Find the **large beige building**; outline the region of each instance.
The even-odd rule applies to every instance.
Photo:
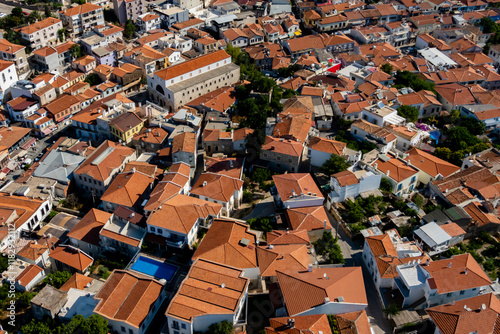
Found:
[[[73,7],[61,12],[60,13],[60,17],[66,30],[73,36],[79,35],[92,30],[97,26],[101,25],[105,25],[104,17],[103,8],[97,5],[90,3],[85,3],[85,4]]]
[[[239,81],[240,69],[237,65],[232,63],[231,58],[223,49],[182,63],[178,65],[171,66],[157,72],[152,76],[148,76],[148,91],[150,96],[154,102],[171,110],[172,111],[185,104],[205,94],[209,93],[222,87],[229,86]]]
[[[30,47],[33,49],[37,49],[43,46],[48,46],[57,44],[58,38],[58,30],[62,29],[63,27],[61,20],[54,18],[50,17],[21,28],[18,31],[22,39],[28,42]]]
[[[27,47],[11,43],[5,39],[0,39],[0,59],[8,61],[14,62],[17,72],[19,76],[29,71],[30,67],[27,60],[27,56],[25,50]]]

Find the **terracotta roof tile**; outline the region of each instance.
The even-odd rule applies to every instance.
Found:
[[[304,207],[292,208],[286,210],[286,215],[292,229],[295,230],[305,229],[309,231],[326,229],[324,230],[331,230],[332,228],[330,221],[324,208],[324,206],[312,206],[308,207]]]
[[[83,275],[79,273],[74,273],[69,280],[64,283],[60,288],[60,290],[67,291],[69,291],[71,287],[72,288],[80,290],[84,290],[88,284],[92,283],[93,282],[93,278]]]
[[[298,196],[302,193],[308,196],[310,192],[311,195],[319,198],[323,198],[322,194],[320,190],[309,173],[288,173],[290,174],[274,175],[273,177],[278,193],[280,197],[283,202],[289,199],[294,193]]]
[[[286,334],[307,333],[316,334],[320,333],[327,334],[332,334],[328,319],[325,314],[318,314],[316,315],[309,315],[295,316],[292,318],[286,317],[269,319],[270,325],[265,329],[267,334]],[[288,324],[288,320],[293,318],[294,322],[294,326],[292,329]]]
[[[284,245],[299,244],[303,244],[308,245],[310,242],[309,236],[306,229],[302,229],[298,230],[292,230],[290,231],[274,230],[270,232],[267,232],[266,237],[267,243],[270,245]]]
[[[108,319],[120,322],[124,322],[136,328],[140,328],[146,318],[151,312],[153,305],[161,295],[164,284],[152,279],[127,271],[119,270],[115,270],[106,281],[94,298],[100,301],[94,311],[94,312]]]
[[[141,200],[143,196],[154,181],[154,177],[137,171],[135,172],[126,172],[118,174],[101,197],[102,201],[113,203],[126,207],[131,208],[137,205],[139,200]]]
[[[490,285],[492,283],[487,274],[483,271],[479,265],[471,255],[467,253],[467,254],[456,255],[449,259],[445,259],[431,262],[426,266],[421,267],[429,273],[435,284],[438,293],[442,294],[486,286]]]
[[[293,270],[278,271],[277,275],[280,288],[289,315],[295,315],[324,304],[327,296],[332,303],[339,302],[338,297],[343,297],[345,303],[368,304],[364,284],[362,271],[361,267],[343,267],[339,268],[313,268],[311,272],[305,271],[298,272]],[[327,274],[326,279],[323,274]]]
[[[93,262],[93,258],[86,254],[80,250],[71,246],[59,246],[49,254],[50,257],[56,260],[76,269],[79,271],[84,272]]]
[[[247,291],[249,282],[248,278],[243,277],[243,271],[235,268],[199,259],[192,265],[188,274],[170,303],[165,314],[167,316],[181,319],[192,323],[195,317],[206,315],[227,315],[234,314],[238,308]]]
[[[274,245],[262,247],[257,247],[257,255],[260,271],[260,275],[263,277],[273,277],[277,275],[276,271],[289,270],[293,270],[302,271],[307,270],[310,263],[310,258],[308,253],[308,249],[306,245],[295,244],[293,245]]]
[[[111,213],[106,212],[96,209],[92,208],[78,223],[68,234],[68,237],[73,239],[80,240],[85,242],[96,246],[100,246],[100,240],[99,233],[102,228],[107,221],[111,219]]]
[[[252,268],[257,268],[257,259],[255,246],[257,238],[255,234],[249,231],[249,225],[228,219],[215,219],[207,233],[193,255],[192,259],[195,260],[199,258],[219,263],[241,269]],[[249,240],[248,245],[242,244],[243,239]]]

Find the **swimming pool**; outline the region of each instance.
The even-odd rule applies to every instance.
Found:
[[[149,257],[139,256],[133,265],[132,265],[131,269],[156,278],[159,279],[164,279],[169,282],[174,275],[178,268],[175,266],[155,260]]]

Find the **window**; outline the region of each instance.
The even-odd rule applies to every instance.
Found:
[[[465,291],[466,290],[461,290],[460,293],[460,295],[464,295]]]
[[[126,330],[124,326],[121,326],[121,330],[122,332],[126,332]]]
[[[402,189],[402,184],[399,184],[397,189],[398,191]]]
[[[414,183],[416,179],[416,176],[413,176],[411,180],[411,183]]]
[[[446,296],[448,297],[451,297],[452,295],[451,291],[449,294],[448,292]]]
[[[181,323],[181,328],[184,329],[186,329],[186,325],[183,323],[182,325]]]
[[[159,228],[157,231],[159,234],[162,234],[162,229]]]
[[[131,329],[129,329],[129,334],[134,334],[134,331]]]
[[[152,232],[155,232],[155,228],[151,226],[150,229]]]

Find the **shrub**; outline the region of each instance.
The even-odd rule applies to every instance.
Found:
[[[46,276],[42,282],[46,284],[52,285],[52,286],[56,288],[60,288],[66,281],[70,279],[72,275],[69,272],[65,271],[57,271]]]
[[[248,203],[252,201],[254,197],[253,193],[249,191],[245,190],[244,190],[243,194],[243,198],[242,199],[244,203]]]
[[[273,228],[271,219],[267,217],[261,217],[257,218],[253,218],[248,220],[247,222],[249,225],[251,229],[256,230],[262,231],[268,233],[266,232],[271,232]]]

